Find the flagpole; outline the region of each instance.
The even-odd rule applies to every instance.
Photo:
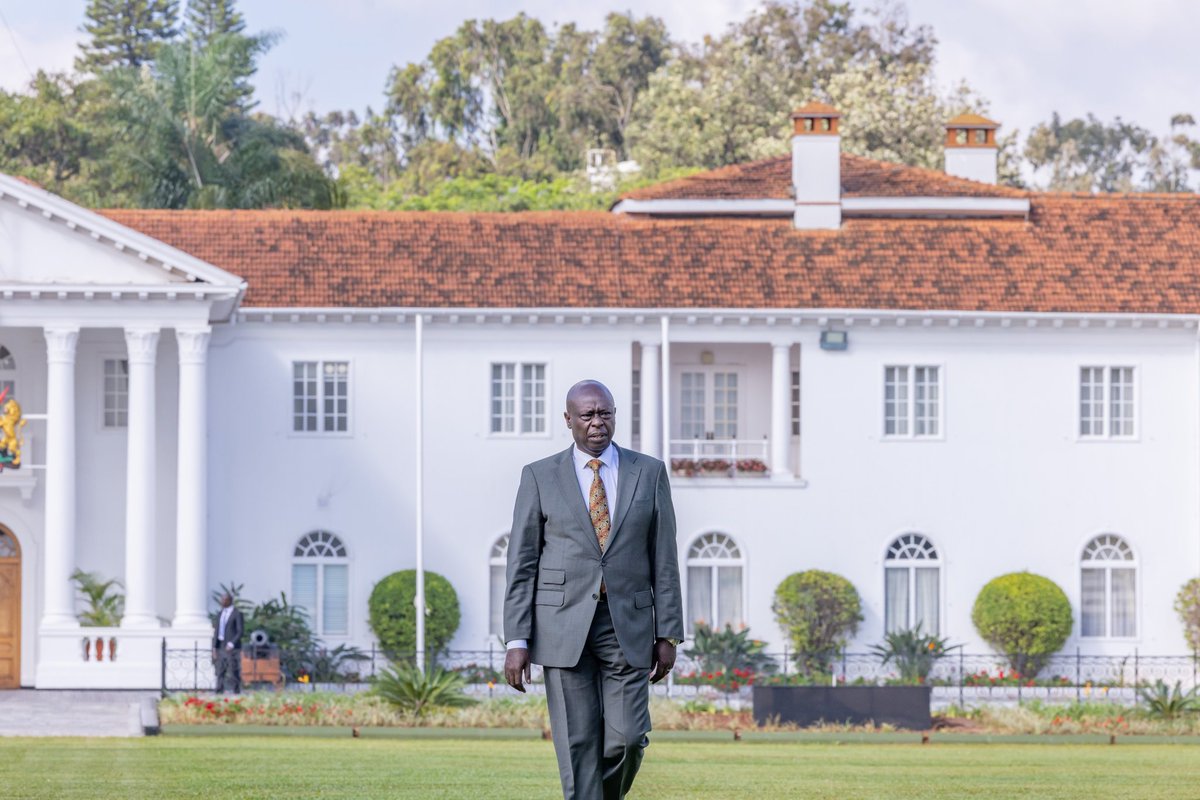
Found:
[[[425,589],[423,553],[423,362],[424,315],[417,313],[415,325],[416,384],[416,409],[415,413],[416,427],[415,445],[416,459],[415,525],[416,547],[416,588],[414,602],[416,617],[416,664],[423,672],[425,668]]]

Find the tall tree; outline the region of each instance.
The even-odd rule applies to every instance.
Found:
[[[1056,111],[1049,121],[1036,126],[1027,137],[1024,153],[1039,187],[1055,191],[1094,192],[1133,191],[1155,139],[1150,131],[1135,124],[1125,122],[1118,117],[1111,123],[1105,123],[1090,114],[1085,118],[1063,121]]]
[[[234,0],[188,0],[185,17],[185,32],[202,46],[218,34],[242,34],[245,29],[245,21],[241,12],[236,10]]]
[[[89,0],[82,29],[90,38],[80,44],[81,53],[75,60],[76,69],[82,72],[98,73],[113,67],[137,67],[153,61],[162,45],[175,36],[178,13],[178,0]]]
[[[228,72],[234,85],[235,102],[247,110],[253,107],[252,97],[254,90],[251,80],[255,74],[257,57],[268,50],[280,37],[277,33],[246,34],[244,16],[236,9],[234,0],[189,0],[182,33],[197,51],[216,50],[228,63]]]

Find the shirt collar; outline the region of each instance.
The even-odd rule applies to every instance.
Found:
[[[618,466],[618,450],[611,441],[607,448],[598,457],[603,465],[615,470]],[[587,453],[575,446],[573,450],[574,463],[577,471],[587,469],[587,463],[597,457]]]

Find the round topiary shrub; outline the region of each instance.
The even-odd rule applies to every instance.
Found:
[[[414,601],[416,594],[416,570],[404,570],[390,574],[376,584],[369,599],[369,623],[385,652],[392,661],[408,662],[413,660],[416,652],[416,612]],[[425,599],[426,607],[425,630],[426,660],[432,663],[445,649],[460,625],[460,609],[456,592],[448,580],[437,573],[425,571]]]
[[[1184,627],[1185,640],[1194,652],[1200,652],[1200,578],[1193,578],[1185,583],[1176,596],[1174,607]]]
[[[997,577],[984,586],[977,597],[972,612],[972,620],[981,637],[1008,660],[1010,666],[1018,675],[1034,677],[1052,656],[1064,645],[1072,629],[1073,619],[1070,603],[1062,589],[1050,579],[1027,572],[1018,572]]]
[[[790,575],[781,582],[776,590],[772,608],[779,626],[787,633],[794,649],[797,666],[807,675],[829,672],[834,658],[844,647],[849,636],[853,635],[862,619],[860,597],[853,584],[840,575],[818,570],[809,570]]]

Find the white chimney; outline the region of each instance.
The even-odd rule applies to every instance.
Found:
[[[962,114],[950,120],[946,125],[947,134],[945,146],[945,171],[948,175],[993,185],[997,183],[997,164],[998,148],[996,142],[996,131],[1000,124],[975,114]]]
[[[792,139],[792,176],[795,200],[794,224],[797,229],[839,229],[841,220],[841,209],[839,112],[827,104],[811,102],[793,112],[794,133]]]

